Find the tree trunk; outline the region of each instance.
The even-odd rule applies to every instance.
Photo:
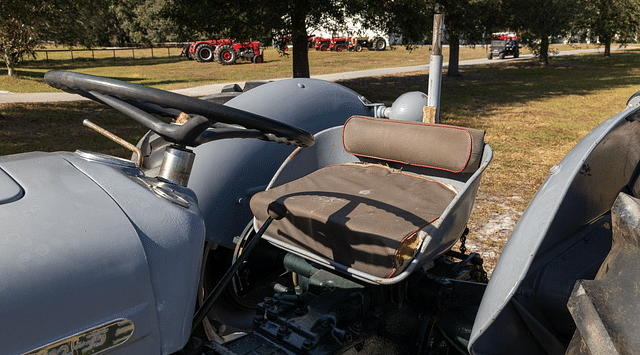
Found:
[[[310,74],[308,56],[308,36],[306,30],[306,22],[305,24],[306,15],[306,11],[294,11],[291,15],[293,30],[292,36],[293,52],[293,78],[309,78]]]
[[[14,76],[15,74],[15,73],[14,69],[15,65],[11,59],[10,56],[5,54],[4,57],[5,62],[7,67],[8,72],[8,76]]]
[[[460,50],[459,41],[459,36],[456,34],[450,34],[449,39],[449,57],[447,73],[448,76],[460,76],[459,69],[459,54]]]
[[[541,38],[540,48],[539,59],[540,65],[541,63],[544,67],[545,66],[549,64],[548,56],[549,44],[549,36],[547,35],[542,35]]]
[[[607,57],[611,57],[611,39],[607,38],[605,39],[604,40],[604,56]]]

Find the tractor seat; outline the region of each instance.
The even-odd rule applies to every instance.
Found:
[[[301,178],[256,194],[250,201],[258,228],[267,218],[267,206],[278,199],[288,209],[285,218],[272,223],[264,236],[285,244],[303,256],[308,253],[346,269],[354,269],[377,278],[391,278],[404,270],[428,234],[425,229],[440,217],[456,196],[457,190],[451,185],[424,175],[397,168],[411,166],[463,174],[471,173],[479,168],[483,146],[483,131],[447,126],[353,116],[343,126],[343,145],[345,150],[365,161],[327,166]],[[396,167],[388,166],[392,162]]]

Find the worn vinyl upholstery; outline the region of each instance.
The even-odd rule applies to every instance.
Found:
[[[414,255],[424,236],[420,231],[438,218],[456,195],[455,189],[447,184],[419,175],[392,168],[383,164],[357,163],[333,165],[320,169],[304,177],[257,194],[251,199],[251,207],[259,226],[267,219],[267,204],[278,199],[289,210],[284,219],[272,223],[266,234],[270,237],[344,266],[381,278],[393,277],[403,270]],[[354,154],[385,161],[402,162],[454,172],[469,172],[478,167],[485,132],[447,126],[374,119],[355,116],[348,120],[344,127],[343,138],[345,149]],[[439,154],[446,154],[450,157],[444,160]],[[375,139],[378,144],[368,144]]]
[[[343,144],[346,151],[357,156],[367,157],[448,171],[456,173],[464,173],[473,172],[479,167],[484,145],[484,131],[453,126],[405,121],[394,121],[369,117],[353,116],[344,124],[343,139]]]

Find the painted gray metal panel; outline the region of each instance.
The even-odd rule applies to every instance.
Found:
[[[66,161],[61,154],[25,154],[8,158],[0,158],[0,167],[26,190],[23,198],[11,203],[0,205],[0,332],[0,354],[20,354],[115,319],[124,318],[132,320],[137,328],[129,343],[142,342],[150,353],[159,353],[159,338],[153,292],[150,286],[150,276],[144,250],[137,233],[122,210],[89,178]]]
[[[293,150],[293,147],[249,139],[241,139],[210,142],[195,149],[196,157],[188,187],[195,191],[207,226],[207,240],[228,247],[233,248],[233,238],[240,234],[252,216],[248,203],[251,196],[256,192],[263,190],[280,165]],[[338,84],[315,79],[300,78],[281,80],[265,84],[244,93],[226,103],[226,105],[255,113],[293,125],[312,133],[334,126],[341,125],[352,115],[374,116],[372,109],[363,105],[357,93]]]
[[[122,177],[123,173],[136,174],[140,172],[133,169],[123,172],[110,166],[87,161],[74,155],[67,158],[75,166],[94,180],[118,205],[126,214],[139,236],[139,240],[143,246],[150,271],[151,285],[154,295],[154,305],[158,320],[162,354],[169,354],[181,349],[189,339],[198,286],[204,241],[204,225],[193,191],[173,185],[166,185],[190,203],[188,208],[184,208],[156,195],[146,186],[142,186],[134,176]]]
[[[269,184],[269,188],[297,179],[309,174],[318,169],[334,164],[357,162],[358,158],[353,155],[346,152],[342,144],[342,135],[343,125],[332,127],[315,134],[316,142],[313,147],[305,148],[298,148],[285,160],[276,173]]]
[[[194,194],[187,189],[175,187],[175,192],[190,204],[187,209],[156,195],[139,178],[141,170],[92,162],[70,153],[33,153],[0,158],[0,167],[25,190],[24,198],[0,206],[0,330],[0,354],[20,354],[86,331],[94,327],[121,318],[132,320],[135,328],[132,338],[118,348],[118,354],[169,354],[181,349],[188,340],[196,296],[204,239],[204,227]]]
[[[23,189],[8,175],[0,168],[0,204],[10,203],[22,197],[24,193]]]
[[[599,220],[606,217],[619,191],[633,188],[633,179],[637,175],[640,158],[640,122],[634,120],[634,111],[639,110],[637,106],[625,110],[606,121],[592,131],[575,146],[559,164],[551,169],[551,173],[536,194],[512,234],[499,260],[483,298],[472,332],[469,349],[474,354],[510,354],[517,348],[519,353],[544,354],[559,347],[549,347],[550,343],[561,341],[561,332],[544,311],[550,305],[539,299],[548,287],[540,283],[554,283],[554,279],[550,277],[542,278],[538,274],[548,273],[553,261],[594,234],[587,229],[598,229]],[[574,273],[576,280],[583,270],[575,267],[556,272]],[[610,233],[595,234],[597,238],[610,238]],[[525,351],[521,344],[536,344]],[[601,248],[601,254],[607,255],[608,249]],[[595,262],[602,255],[591,255]],[[590,254],[574,251],[585,257]],[[568,294],[557,299],[568,299]],[[566,307],[561,303],[558,308]]]

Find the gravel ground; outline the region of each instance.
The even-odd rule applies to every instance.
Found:
[[[477,211],[487,204],[495,205],[500,203],[501,207],[501,212],[497,213],[490,213],[484,218],[474,218],[473,213],[468,225],[470,232],[465,244],[468,252],[476,252],[483,258],[484,262],[483,266],[485,270],[490,277],[501,253],[508,239],[520,218],[523,212],[510,207],[499,198],[479,192],[475,202],[474,211]],[[510,199],[520,199],[520,196],[514,196]]]

